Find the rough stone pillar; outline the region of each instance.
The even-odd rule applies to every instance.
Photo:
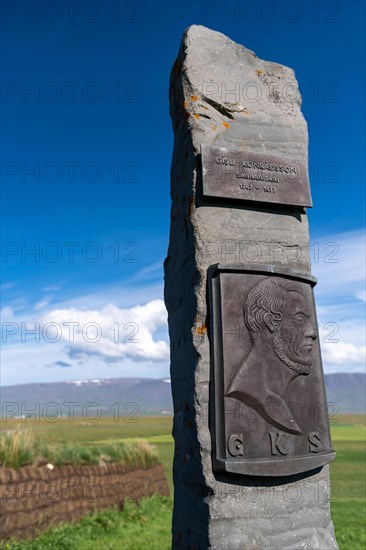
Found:
[[[213,146],[296,159],[307,165],[308,136],[306,123],[300,109],[301,100],[293,70],[279,64],[261,60],[254,53],[218,32],[194,25],[185,32],[179,52],[171,73],[170,107],[175,139],[171,173],[171,225],[169,249],[165,264],[165,301],[168,312],[171,349],[171,375],[174,406],[174,428],[175,450],[173,470],[174,482],[173,548],[242,550],[247,549],[330,549],[337,548],[329,506],[329,477],[328,466],[289,477],[264,477],[217,474],[212,467],[212,444],[209,408],[212,374],[208,333],[207,274],[209,266],[219,263],[267,264],[279,269],[288,267],[310,275],[308,222],[305,207],[254,202],[238,202],[202,196],[201,146]]]

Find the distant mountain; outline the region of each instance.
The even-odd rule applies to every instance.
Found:
[[[325,378],[328,404],[333,403],[336,405],[333,412],[346,413],[365,413],[366,409],[366,390],[365,385],[366,375],[362,373],[334,373],[325,375]]]
[[[28,410],[34,410],[36,406],[45,411],[46,416],[66,414],[72,409],[75,415],[81,415],[84,410],[86,416],[96,416],[97,410],[104,415],[112,415],[118,410],[120,416],[131,414],[173,414],[170,379],[118,378],[113,379],[91,379],[52,383],[41,383],[7,386],[0,388],[0,402],[2,402],[2,411],[7,410],[9,418],[12,405],[16,411],[16,415],[24,416]]]
[[[0,401],[2,405],[3,416],[23,416],[36,407],[46,411],[46,415],[66,414],[73,409],[75,415],[81,415],[83,410],[91,416],[96,415],[96,406],[103,415],[112,414],[119,409],[120,415],[126,414],[173,414],[170,379],[129,378],[116,378],[112,379],[76,380],[65,382],[29,384],[2,387],[0,391]],[[334,403],[330,410],[342,413],[365,413],[365,386],[366,376],[361,373],[340,373],[325,375],[328,403]]]

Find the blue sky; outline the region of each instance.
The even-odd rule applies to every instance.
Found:
[[[169,74],[185,28],[191,24],[202,24],[221,32],[254,51],[261,58],[288,65],[294,69],[303,99],[302,109],[309,128],[309,169],[314,208],[308,211],[312,244],[313,273],[319,280],[316,293],[325,372],[362,371],[365,341],[363,335],[365,290],[364,263],[365,180],[364,155],[365,75],[365,5],[363,1],[331,2],[164,2],[78,2],[72,10],[66,1],[51,2],[3,2],[2,7],[2,322],[7,334],[3,335],[2,384],[123,376],[168,377],[169,366],[165,309],[162,303],[163,289],[162,263],[167,251],[170,207],[169,178],[173,141],[168,102]],[[84,335],[79,331],[89,323],[99,323],[101,336],[90,326]],[[39,322],[39,339],[25,331]],[[69,334],[70,322],[77,323],[73,343]],[[60,340],[56,328],[53,343],[52,323],[63,328]],[[119,323],[121,342],[116,342],[114,323]],[[51,333],[41,333],[48,322]]]

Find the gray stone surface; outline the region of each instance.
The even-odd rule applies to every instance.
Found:
[[[174,424],[175,452],[173,470],[175,489],[175,501],[173,519],[173,548],[249,550],[260,549],[337,549],[329,508],[329,475],[327,466],[317,472],[291,478],[277,478],[264,482],[259,479],[213,475],[211,461],[211,441],[208,412],[210,376],[210,352],[206,329],[206,278],[208,266],[220,262],[239,262],[247,265],[258,262],[290,267],[310,274],[308,222],[305,209],[257,204],[235,206],[231,203],[203,201],[200,165],[200,145],[209,145],[282,155],[307,161],[307,126],[300,109],[301,102],[293,69],[259,59],[253,52],[235,43],[222,34],[194,24],[187,30],[171,74],[170,105],[175,141],[171,173],[171,228],[169,249],[165,264],[165,300],[168,311],[171,348],[171,372],[174,407]],[[252,101],[249,91],[258,92],[257,101]]]

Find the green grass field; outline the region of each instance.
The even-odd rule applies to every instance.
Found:
[[[130,502],[122,512],[115,510],[109,510],[84,518],[80,523],[56,528],[30,542],[6,543],[0,546],[12,550],[141,550],[145,549],[160,550],[169,549],[172,507],[172,499],[154,496],[144,500],[137,506]],[[335,525],[337,540],[341,550],[362,550],[366,547],[365,524],[365,415],[343,415],[332,419],[331,426],[333,445],[337,453],[337,460],[331,464],[332,495],[331,500],[332,517]],[[172,494],[172,482],[171,469],[173,453],[173,443],[171,435],[172,418],[168,416],[149,416],[139,418],[137,423],[117,423],[110,417],[105,417],[95,424],[86,425],[81,418],[70,423],[64,418],[54,423],[44,422],[35,423],[31,418],[20,424],[25,428],[31,427],[48,439],[62,441],[75,441],[90,445],[145,438],[155,447],[164,466]],[[3,429],[14,428],[19,422],[11,421],[3,425]]]
[[[331,510],[338,543],[341,550],[360,550],[366,548],[366,536],[365,532],[366,516],[366,509],[365,504],[366,494],[365,445],[365,417],[361,415],[345,415],[335,418],[339,421],[331,424],[331,429],[333,446],[337,452],[336,460],[330,465],[330,471],[332,487]]]

